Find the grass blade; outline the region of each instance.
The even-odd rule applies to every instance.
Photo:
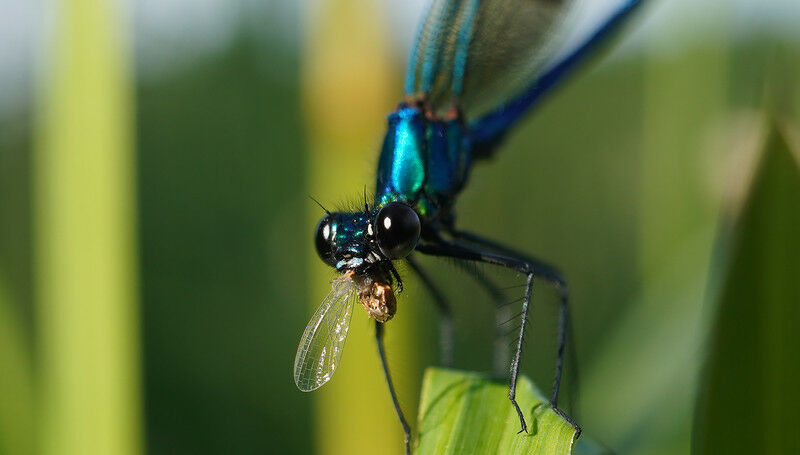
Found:
[[[576,430],[550,408],[547,401],[527,377],[521,376],[517,388],[517,400],[524,412],[529,428],[529,434],[518,434],[520,426],[517,414],[508,399],[508,387],[506,383],[492,380],[478,374],[430,367],[424,377],[418,424],[419,435],[416,453],[420,455],[431,454],[490,453],[515,454],[571,454],[576,438]]]
[[[796,429],[800,419],[800,361],[800,332],[796,329],[800,318],[800,178],[800,167],[779,129],[772,126],[747,200],[735,226],[735,239],[731,250],[728,270],[722,286],[705,374],[699,395],[693,442],[696,453],[800,453],[800,436]]]
[[[40,131],[33,165],[34,209],[35,290],[37,317],[37,346],[40,352],[39,379],[41,412],[37,416],[37,440],[43,454],[75,455],[127,455],[141,452],[140,431],[139,362],[136,262],[135,167],[132,140],[132,91],[122,24],[115,8],[120,2],[109,0],[82,1],[64,0],[53,3],[54,28],[41,101]]]

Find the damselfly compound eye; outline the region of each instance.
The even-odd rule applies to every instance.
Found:
[[[316,228],[315,241],[316,250],[320,258],[327,264],[331,266],[335,266],[335,260],[333,256],[333,245],[332,241],[334,235],[335,223],[328,214],[321,219]]]
[[[375,228],[378,245],[382,253],[390,259],[400,259],[406,257],[414,249],[419,239],[421,228],[419,217],[412,208],[402,203],[393,202],[386,205],[379,211],[375,221]]]

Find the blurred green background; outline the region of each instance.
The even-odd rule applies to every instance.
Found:
[[[380,373],[367,319],[357,311],[342,366],[331,384],[312,394],[299,393],[290,376],[296,345],[312,310],[326,292],[331,274],[316,258],[310,240],[319,211],[308,194],[331,206],[359,196],[364,184],[370,186],[386,115],[401,97],[400,82],[410,37],[423,5],[363,0],[269,1],[55,1],[46,3],[15,0],[0,5],[0,28],[7,34],[0,51],[0,454],[55,453],[401,453],[400,435]],[[559,264],[570,282],[580,380],[575,414],[589,437],[621,453],[673,454],[690,451],[698,380],[735,228],[772,117],[777,120],[791,150],[800,150],[800,33],[800,7],[791,0],[752,5],[744,1],[708,0],[701,2],[651,2],[631,24],[613,49],[552,97],[511,136],[495,160],[477,167],[458,207],[460,225]],[[423,366],[436,363],[435,311],[410,275],[398,314],[387,330],[390,361],[407,415],[415,415]],[[452,263],[424,259],[456,306],[456,367],[490,371],[494,315],[489,299]],[[556,317],[554,292],[538,287],[533,327],[522,368],[544,391],[550,387]],[[515,300],[521,278],[485,268]]]

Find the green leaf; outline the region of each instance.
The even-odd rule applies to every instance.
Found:
[[[780,130],[772,125],[747,200],[737,220],[726,274],[722,284],[706,368],[699,395],[693,445],[697,453],[800,453],[800,435],[796,428],[800,418],[800,331],[797,326],[800,321],[800,168]]]
[[[519,419],[508,398],[508,385],[504,382],[499,382],[475,373],[433,368],[429,368],[424,375],[418,422],[419,437],[416,451],[417,455],[430,454],[493,453],[512,454],[571,454],[576,438],[576,430],[566,421],[552,410],[547,401],[527,377],[520,376],[517,386],[517,400],[525,415],[529,432],[518,434],[520,427]]]

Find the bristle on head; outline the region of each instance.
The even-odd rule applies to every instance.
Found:
[[[354,198],[347,198],[343,200],[335,205],[336,212],[356,213],[359,212],[367,214],[374,210],[374,206],[370,206],[369,202],[372,197],[370,193],[365,190],[363,196],[358,196]]]
[[[330,215],[332,213],[327,209],[316,199],[312,196],[309,195],[309,198],[314,202],[321,208],[325,211],[326,214]]]

